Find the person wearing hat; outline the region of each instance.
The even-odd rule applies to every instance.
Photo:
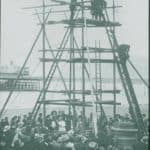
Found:
[[[57,116],[57,112],[56,111],[52,111],[52,112],[50,116],[50,120],[49,127],[52,133],[53,132],[54,132],[58,130]]]
[[[85,132],[85,128],[83,120],[83,117],[81,116],[80,115],[77,122],[76,131],[80,133],[82,132],[83,134]]]
[[[148,150],[148,136],[144,135],[141,139],[140,141],[136,141],[136,142],[133,147],[134,150]]]
[[[126,44],[122,44],[120,45],[119,45],[117,49],[118,49],[118,55],[120,59],[120,63],[124,64],[122,65],[126,64],[126,62],[129,57],[129,52],[130,46]]]
[[[11,146],[11,144],[13,140],[15,133],[13,129],[9,126],[8,125],[6,126],[5,127],[3,131],[3,138],[4,136],[6,140],[6,144],[7,148],[10,148]]]
[[[0,138],[0,150],[7,150],[6,143],[6,139],[4,138]]]
[[[10,126],[8,125],[6,125],[3,130],[2,137],[2,145],[4,146],[5,144],[5,148],[8,149],[11,147],[12,137],[10,129]]]
[[[11,146],[16,149],[19,148],[21,148],[24,144],[25,143],[21,140],[20,136],[22,128],[21,125],[22,124],[18,125],[18,127],[15,131],[15,134],[12,141]]]
[[[45,136],[42,134],[36,133],[34,137],[33,144],[35,146],[33,146],[35,150],[48,150],[48,143],[45,141],[44,140]]]
[[[52,111],[51,113],[52,117],[57,117],[57,112],[56,111]]]
[[[88,143],[88,150],[98,150],[99,148],[98,144],[96,142],[92,141]]]
[[[91,11],[92,19],[94,19],[95,15],[95,11],[94,8],[95,10],[94,5],[94,0],[91,0]]]
[[[42,113],[39,113],[39,115],[37,120],[41,125],[43,121],[42,117]]]
[[[60,136],[57,141],[60,143],[65,143],[69,141],[70,139],[70,137],[66,134],[64,134]]]
[[[70,150],[75,150],[74,143],[73,142],[69,142],[65,144],[65,149]]]
[[[6,132],[10,130],[10,126],[8,125],[6,125],[3,130],[3,132]]]
[[[26,126],[20,129],[22,130],[20,132],[19,130],[18,137],[21,142],[20,146],[21,146],[23,150],[30,149],[28,148],[32,145],[31,142],[32,138],[31,140],[32,136],[31,138],[31,131],[32,127],[30,122],[28,122]]]
[[[47,149],[51,150],[52,148],[52,135],[50,134],[45,134],[44,137],[43,146],[44,144],[45,149]]]
[[[67,133],[67,135],[71,138],[73,138],[75,134],[74,130],[69,130]]]
[[[113,146],[112,145],[108,145],[107,150],[113,150]]]
[[[4,120],[4,125],[6,126],[7,125],[8,127],[9,124],[8,117],[5,117]]]
[[[66,132],[66,123],[62,116],[59,117],[58,126],[58,131],[61,132]]]
[[[72,20],[75,12],[77,0],[71,0],[70,7],[71,14],[70,17]]]
[[[148,135],[147,137],[146,135],[142,137],[141,142],[144,144],[148,145]]]

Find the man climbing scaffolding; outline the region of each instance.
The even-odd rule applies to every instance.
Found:
[[[124,44],[120,45],[118,47],[118,53],[120,60],[121,63],[124,64],[125,64],[128,58],[129,58],[129,53],[128,55],[130,47],[131,46]]]

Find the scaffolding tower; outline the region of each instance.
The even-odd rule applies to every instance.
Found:
[[[129,73],[127,67],[127,63],[129,60],[128,55],[129,45],[119,45],[116,36],[115,31],[117,26],[118,27],[122,25],[120,23],[115,21],[115,9],[122,6],[116,6],[114,0],[113,1],[112,6],[101,6],[100,8],[102,12],[101,19],[94,19],[88,16],[87,12],[92,10],[92,6],[91,1],[83,0],[80,1],[72,0],[69,2],[58,0],[51,0],[51,4],[46,4],[44,0],[43,0],[41,6],[29,7],[25,9],[35,9],[39,20],[40,30],[23,65],[21,70],[16,79],[13,87],[10,92],[0,113],[0,117],[1,117],[10,98],[14,91],[14,87],[17,85],[17,81],[19,80],[24,67],[28,61],[39,38],[42,34],[42,50],[39,51],[43,54],[40,60],[42,64],[42,72],[43,76],[42,78],[43,84],[42,88],[39,93],[37,100],[33,108],[32,113],[32,118],[35,119],[41,107],[43,111],[43,125],[46,115],[46,105],[61,105],[68,106],[68,110],[69,114],[73,113],[75,119],[76,117],[77,107],[82,107],[82,113],[85,123],[86,117],[86,108],[90,107],[92,108],[94,129],[95,134],[97,134],[97,122],[99,111],[101,116],[103,116],[107,119],[105,112],[104,105],[111,105],[113,108],[113,115],[116,115],[116,106],[121,104],[117,102],[117,96],[115,96],[121,92],[117,89],[116,82],[117,70],[123,86],[124,90],[129,106],[129,111],[134,122],[139,132],[139,136],[145,135],[146,131],[139,105],[136,96]],[[88,45],[88,31],[89,27],[95,29],[100,28],[104,29],[109,40],[110,48],[102,48],[100,42],[93,47]],[[57,49],[52,48],[49,40],[46,28],[48,26],[56,25],[57,24],[63,24],[66,31],[64,35],[61,43]],[[102,68],[103,64],[112,64],[113,89],[103,89],[102,78]],[[55,75],[56,70],[60,76],[63,86],[63,90],[50,90],[49,88]],[[66,12],[70,14],[69,18],[56,21],[50,21],[48,20],[50,13],[64,13]],[[60,99],[56,100],[47,98],[47,93],[54,93],[66,95],[67,99]],[[64,68],[59,65],[63,63],[68,64],[69,82],[67,83],[64,78],[64,75],[62,71]],[[76,82],[77,76],[77,65],[80,65],[81,88],[79,89]],[[75,33],[76,29],[80,30],[81,40],[79,46]],[[102,96],[106,94],[111,95],[112,99],[108,100],[104,100]],[[70,9],[60,10],[52,10],[57,7],[64,7]],[[112,20],[109,16],[108,9],[112,9]],[[111,59],[109,58],[103,58],[103,54],[111,55]],[[64,58],[62,56],[67,53],[70,57]],[[42,9],[42,12],[38,13],[37,9]],[[47,72],[46,64],[50,64]],[[86,77],[89,81],[88,87],[87,86]],[[87,96],[90,96],[90,100],[87,101]],[[50,11],[45,11],[47,7]],[[69,48],[66,46],[69,42]],[[92,80],[94,76],[95,80]],[[51,54],[51,57],[48,55]]]

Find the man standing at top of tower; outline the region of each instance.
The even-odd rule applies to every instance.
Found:
[[[70,8],[71,14],[70,18],[73,19],[76,6],[77,0],[71,0]]]
[[[96,19],[97,20],[98,18],[101,22],[101,18],[105,15],[103,15],[103,9],[106,8],[107,3],[106,2],[105,0],[91,0],[91,11],[92,17]]]

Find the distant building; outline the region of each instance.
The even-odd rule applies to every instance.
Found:
[[[12,63],[11,61],[9,66],[0,66],[0,74],[1,76],[5,76],[9,77],[13,76],[13,77],[18,75],[21,69],[22,68],[16,65],[14,65],[13,61]],[[27,67],[25,67],[22,72],[21,76],[29,76],[29,68]]]

